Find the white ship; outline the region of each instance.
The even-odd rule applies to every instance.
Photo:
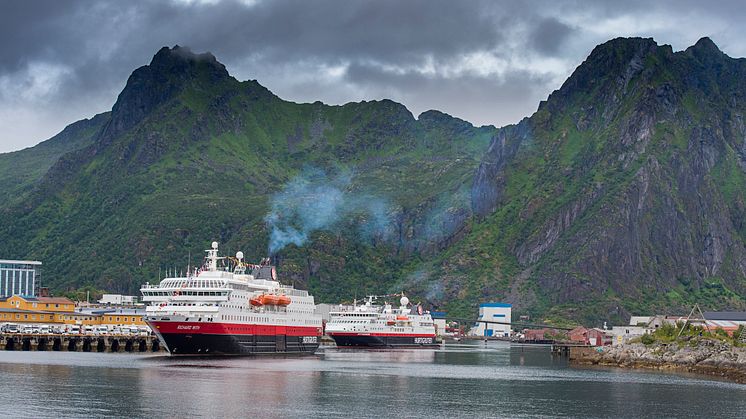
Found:
[[[409,307],[409,299],[403,295],[400,300],[400,307],[394,309],[389,303],[382,306],[374,305],[374,300],[381,297],[369,296],[364,304],[341,308],[337,311],[330,312],[330,319],[326,326],[326,334],[335,340],[337,346],[380,347],[421,347],[437,345],[435,327],[430,313],[423,311],[419,304],[414,314]]]
[[[280,284],[277,280],[275,269],[266,258],[259,265],[245,264],[242,252],[238,252],[235,258],[218,257],[218,242],[213,242],[202,267],[189,272],[186,276],[165,278],[157,285],[145,284],[141,289],[143,301],[147,303],[145,320],[171,354],[182,355],[235,355],[312,353],[317,349],[322,331],[322,317],[313,313],[315,309],[314,299],[307,291]]]

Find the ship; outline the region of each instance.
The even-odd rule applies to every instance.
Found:
[[[269,258],[263,258],[259,264],[246,264],[242,251],[237,253],[235,258],[218,256],[218,242],[213,242],[201,267],[187,268],[187,274],[165,278],[156,285],[146,283],[141,289],[143,300],[147,305],[144,319],[171,355],[251,355],[274,354],[312,354],[317,350],[322,332],[322,317],[315,313],[314,299],[307,291],[281,284],[277,279],[277,273]]]
[[[421,305],[417,305],[414,314],[409,306],[409,300],[406,296],[401,295],[399,308],[395,308],[390,304],[376,305],[375,301],[379,298],[383,298],[391,296],[370,296],[365,299],[364,303],[359,305],[355,303],[351,306],[342,306],[337,310],[330,312],[330,317],[325,329],[326,334],[334,340],[338,347],[367,347],[371,348],[418,347],[430,347],[438,345],[434,323],[430,313],[423,310]]]

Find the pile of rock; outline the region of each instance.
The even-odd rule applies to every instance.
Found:
[[[640,343],[635,343],[609,347],[587,352],[571,358],[571,362],[583,364],[608,365],[630,368],[647,368],[679,370],[721,376],[742,383],[746,383],[746,348],[735,347],[725,342],[709,339],[692,340],[667,344],[657,343],[647,346]]]

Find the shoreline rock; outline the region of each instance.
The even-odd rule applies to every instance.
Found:
[[[705,339],[694,342],[672,343],[668,344],[658,343],[648,346],[639,343],[627,344],[617,346],[597,348],[573,348],[570,353],[570,363],[577,365],[589,365],[610,366],[634,369],[638,368],[695,373],[724,379],[746,385],[746,348],[734,347],[721,341]]]

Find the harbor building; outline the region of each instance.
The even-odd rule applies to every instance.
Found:
[[[37,279],[42,262],[38,261],[4,260],[0,260],[0,297],[8,297],[13,295],[34,296]]]
[[[132,306],[138,304],[138,299],[136,296],[132,296],[117,294],[103,294],[101,299],[97,302],[104,305],[127,306]]]
[[[431,316],[436,329],[436,334],[439,336],[445,336],[447,329],[447,320],[446,322],[447,313],[438,311],[431,311]]]
[[[65,314],[74,312],[75,305],[72,301],[66,298],[54,297],[28,297],[17,295],[9,297],[4,297],[0,298],[0,322],[31,323],[64,323]]]
[[[478,320],[492,321],[497,322],[512,323],[512,305],[508,303],[495,302],[481,304],[479,308],[479,315]],[[511,332],[511,326],[508,324],[500,324],[476,322],[471,331],[472,335],[484,337],[509,337]]]
[[[140,309],[122,308],[76,309],[75,304],[72,300],[62,297],[26,297],[18,295],[0,298],[0,323],[32,323],[79,325],[131,325],[146,326],[143,318],[145,311]]]

